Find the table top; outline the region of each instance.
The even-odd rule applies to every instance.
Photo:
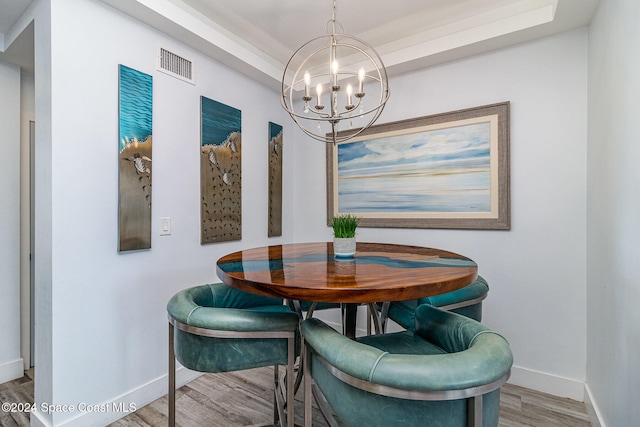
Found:
[[[364,303],[405,300],[447,293],[471,284],[477,277],[477,266],[475,262],[464,256],[444,250],[414,246],[374,243],[357,243],[356,253],[353,258],[335,258],[331,241],[315,243],[300,243],[268,246],[243,250],[224,256],[217,261],[217,274],[224,283],[247,292],[290,299],[324,302]]]

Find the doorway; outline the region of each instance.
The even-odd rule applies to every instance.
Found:
[[[35,118],[30,114],[23,114],[21,128],[21,177],[20,181],[21,217],[21,233],[20,270],[21,274],[20,285],[21,313],[20,317],[21,353],[24,365],[24,370],[30,369],[34,364],[35,337],[34,330],[34,314],[35,280],[34,267],[35,255],[33,250],[34,246],[35,202],[34,198],[35,182],[34,176],[35,166]]]

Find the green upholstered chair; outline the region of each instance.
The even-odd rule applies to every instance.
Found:
[[[413,328],[414,322],[414,311],[418,305],[426,304],[437,307],[443,310],[450,311],[460,314],[480,322],[482,318],[482,301],[486,298],[489,291],[489,287],[487,281],[479,275],[476,280],[471,284],[458,290],[443,294],[417,299],[378,304],[381,320],[383,330],[386,330],[387,320],[390,318],[404,328],[409,329]]]
[[[299,350],[296,337],[300,318],[286,306],[281,299],[262,296],[241,291],[220,283],[194,287],[178,292],[169,302],[167,306],[169,321],[169,426],[175,426],[175,362],[176,358],[183,366],[196,371],[214,373],[241,370],[274,365],[275,390],[274,413],[274,424],[293,426],[294,370],[295,357]],[[278,374],[278,365],[287,365],[286,402]]]
[[[311,426],[311,391],[315,395],[319,406],[326,418],[330,419],[333,412],[344,426],[436,426],[440,427],[475,426],[498,426],[500,387],[508,379],[513,360],[509,343],[500,335],[472,319],[428,305],[421,305],[415,311],[415,327],[411,330],[386,334],[369,335],[352,340],[342,335],[317,319],[306,319],[300,328],[305,350],[304,380],[305,426]]]

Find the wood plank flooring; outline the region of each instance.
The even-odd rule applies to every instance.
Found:
[[[177,393],[177,424],[182,427],[226,426],[259,426],[268,425],[273,422],[273,406],[272,401],[273,373],[270,367],[222,374],[206,374],[179,389]],[[591,426],[584,404],[573,400],[560,398],[514,385],[507,384],[502,388],[499,427],[583,427]],[[110,427],[154,427],[167,425],[167,397],[165,396],[110,425]],[[0,385],[0,402],[33,402],[33,373],[29,370],[23,378]],[[0,427],[20,427],[29,425],[28,413],[9,413],[2,411],[0,415]],[[295,408],[297,425],[302,425],[302,389],[296,396]],[[318,411],[314,411],[314,426],[323,427],[327,425]]]
[[[6,383],[0,384],[0,404],[9,403],[26,403],[33,404],[34,398],[34,371],[31,369],[26,371],[23,377]],[[4,406],[0,411],[0,427],[29,426],[29,414],[22,412],[13,412],[4,410]]]

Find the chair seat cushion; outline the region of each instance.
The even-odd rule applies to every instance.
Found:
[[[446,354],[446,351],[434,344],[409,331],[404,331],[395,333],[372,335],[361,337],[356,340],[360,343],[374,347],[391,354],[416,354],[425,355]]]
[[[250,311],[260,312],[277,313],[290,313],[292,312],[290,308],[284,305],[268,305],[266,306],[260,306],[248,308],[245,310]]]
[[[340,308],[340,303],[322,302],[318,302],[315,307],[314,310],[322,310]],[[302,311],[308,311],[311,307],[313,303],[312,301],[300,301],[300,304]]]

